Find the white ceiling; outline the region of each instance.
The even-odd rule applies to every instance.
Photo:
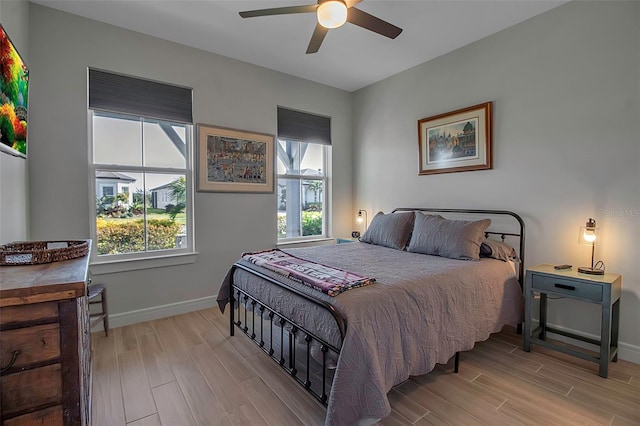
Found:
[[[318,53],[307,55],[305,52],[316,23],[315,13],[261,17],[244,19],[238,15],[238,11],[295,5],[313,4],[314,0],[275,1],[269,0],[243,1],[194,0],[30,0],[35,3],[240,60],[349,91],[353,91],[473,42],[563,4],[567,0],[415,0],[411,1],[391,0],[363,0],[356,7],[404,29],[396,39],[392,40],[351,24],[329,31]]]

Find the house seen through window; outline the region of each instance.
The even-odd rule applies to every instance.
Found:
[[[123,98],[112,100],[106,111],[99,97],[92,105],[92,75],[99,83],[102,79],[121,78],[125,89],[142,81],[136,79],[90,70],[90,107],[92,160],[90,165],[95,189],[95,204],[93,234],[95,253],[98,257],[113,259],[143,258],[159,254],[177,253],[192,250],[192,199],[191,194],[192,176],[189,155],[191,151],[192,124],[168,119],[158,119],[152,105],[149,106],[149,117],[145,115],[145,105],[137,105],[132,109]],[[101,93],[99,84],[94,92]],[[145,94],[138,86],[138,94]],[[152,102],[157,102],[157,96]]]

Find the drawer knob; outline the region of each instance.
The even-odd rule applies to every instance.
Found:
[[[560,288],[561,289],[574,291],[576,289],[575,286],[573,286],[562,284],[556,283],[555,286],[556,288]]]
[[[15,350],[12,355],[12,357],[8,365],[0,369],[0,374],[3,374],[12,367],[15,363],[19,354],[21,354],[21,351],[19,350]]]

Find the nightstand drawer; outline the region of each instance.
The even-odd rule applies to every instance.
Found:
[[[550,291],[556,293],[565,294],[573,297],[595,301],[602,301],[602,294],[603,292],[602,285],[598,284],[592,284],[581,281],[580,282],[561,278],[545,276],[534,274],[532,276],[532,290]]]

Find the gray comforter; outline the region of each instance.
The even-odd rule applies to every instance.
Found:
[[[446,363],[456,352],[472,349],[475,342],[486,340],[491,333],[500,331],[505,324],[515,325],[522,320],[522,293],[512,264],[497,260],[465,261],[412,253],[361,243],[336,245],[284,250],[295,256],[377,278],[375,284],[351,290],[332,297],[294,282],[289,283],[332,304],[347,320],[346,338],[341,342],[333,319],[327,313],[244,271],[237,269],[234,282],[292,319],[316,332],[330,343],[341,349],[328,403],[326,425],[350,425],[387,416],[390,412],[387,394],[391,388],[412,376],[428,373],[438,363]],[[218,299],[223,306],[229,295],[229,274],[221,287]]]

